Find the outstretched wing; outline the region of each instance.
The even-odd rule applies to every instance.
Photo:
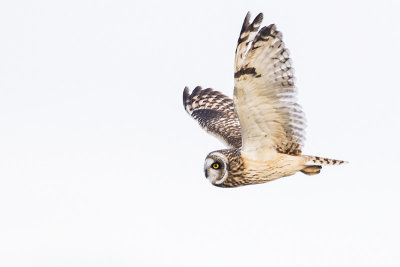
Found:
[[[278,152],[296,155],[300,154],[304,139],[305,117],[300,106],[296,102],[296,91],[292,66],[288,51],[282,40],[282,35],[273,24],[267,27],[259,28],[262,21],[263,15],[259,14],[250,25],[249,23],[250,13],[248,13],[245,19],[238,42],[235,59],[235,76],[234,105],[240,121],[243,139],[242,154],[246,157],[258,160],[268,159],[271,154]]]
[[[225,143],[228,146],[234,148],[240,148],[242,144],[239,120],[234,110],[233,100],[221,93],[210,88],[204,89],[198,86],[189,95],[189,90],[186,86],[183,93],[183,102],[185,110],[209,133],[215,136]]]

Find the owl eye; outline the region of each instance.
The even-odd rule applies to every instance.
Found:
[[[212,168],[215,169],[220,169],[220,167],[221,167],[219,163],[216,162],[212,164]]]

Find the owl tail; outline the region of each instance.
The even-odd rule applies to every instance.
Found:
[[[301,170],[304,174],[311,175],[319,174],[322,168],[323,167],[319,165],[338,165],[348,163],[347,161],[339,160],[332,159],[315,156],[303,156],[304,160],[305,158],[305,163],[306,167]]]

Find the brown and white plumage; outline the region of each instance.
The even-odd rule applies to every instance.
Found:
[[[304,141],[305,117],[296,99],[296,90],[292,65],[289,53],[282,40],[282,35],[273,24],[259,29],[264,15],[260,14],[250,24],[250,13],[248,13],[244,21],[238,41],[235,58],[235,84],[233,100],[215,90],[209,88],[203,90],[197,86],[190,95],[187,87],[184,91],[183,100],[186,111],[208,132],[216,136],[226,143],[231,149],[221,150],[210,153],[206,158],[205,167],[206,177],[215,185],[223,187],[232,187],[250,184],[262,183],[293,174],[299,171],[309,175],[318,174],[321,168],[320,164],[329,165],[335,165],[345,163],[343,161],[311,156],[302,156],[301,152]]]
[[[209,133],[215,136],[225,143],[229,147],[236,148],[240,148],[242,145],[239,120],[234,110],[233,100],[223,94],[210,88],[203,89],[199,86],[197,86],[190,95],[189,93],[189,89],[185,86],[183,97],[183,102],[185,110],[195,119],[199,122],[200,126],[204,128]]]
[[[245,20],[239,40],[236,54],[234,102],[242,129],[243,141],[242,154],[248,156],[266,160],[272,156],[269,152],[274,151],[297,155],[301,153],[304,137],[305,118],[300,106],[296,103],[296,89],[294,85],[294,77],[289,54],[282,40],[282,35],[273,24],[258,30],[262,15],[258,15],[251,25],[248,22],[250,14],[248,13]]]

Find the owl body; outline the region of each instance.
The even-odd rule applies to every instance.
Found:
[[[229,148],[212,152],[206,157],[204,168],[206,178],[215,186],[224,187],[234,187],[268,182],[283,177],[292,175],[300,171],[308,175],[319,174],[322,165],[339,165],[346,161],[302,155],[302,148],[304,140],[305,117],[301,107],[297,102],[296,98],[297,90],[294,84],[294,72],[288,50],[282,39],[282,35],[273,24],[260,28],[263,17],[261,13],[250,24],[250,13],[248,13],[244,21],[238,40],[235,56],[235,70],[234,77],[235,83],[233,99],[211,88],[203,89],[198,86],[190,94],[188,87],[183,90],[183,102],[185,110],[209,133],[215,136],[225,143]]]
[[[268,182],[283,177],[292,175],[306,167],[307,157],[301,156],[294,156],[280,153],[276,153],[268,161],[255,160],[243,157],[241,153],[241,149],[227,149],[212,152],[206,157],[205,168],[206,172],[212,169],[212,165],[216,162],[220,164],[223,162],[229,162],[227,169],[227,176],[215,176],[215,178],[207,172],[206,175],[212,184],[221,187],[233,187],[254,184],[258,184]]]

